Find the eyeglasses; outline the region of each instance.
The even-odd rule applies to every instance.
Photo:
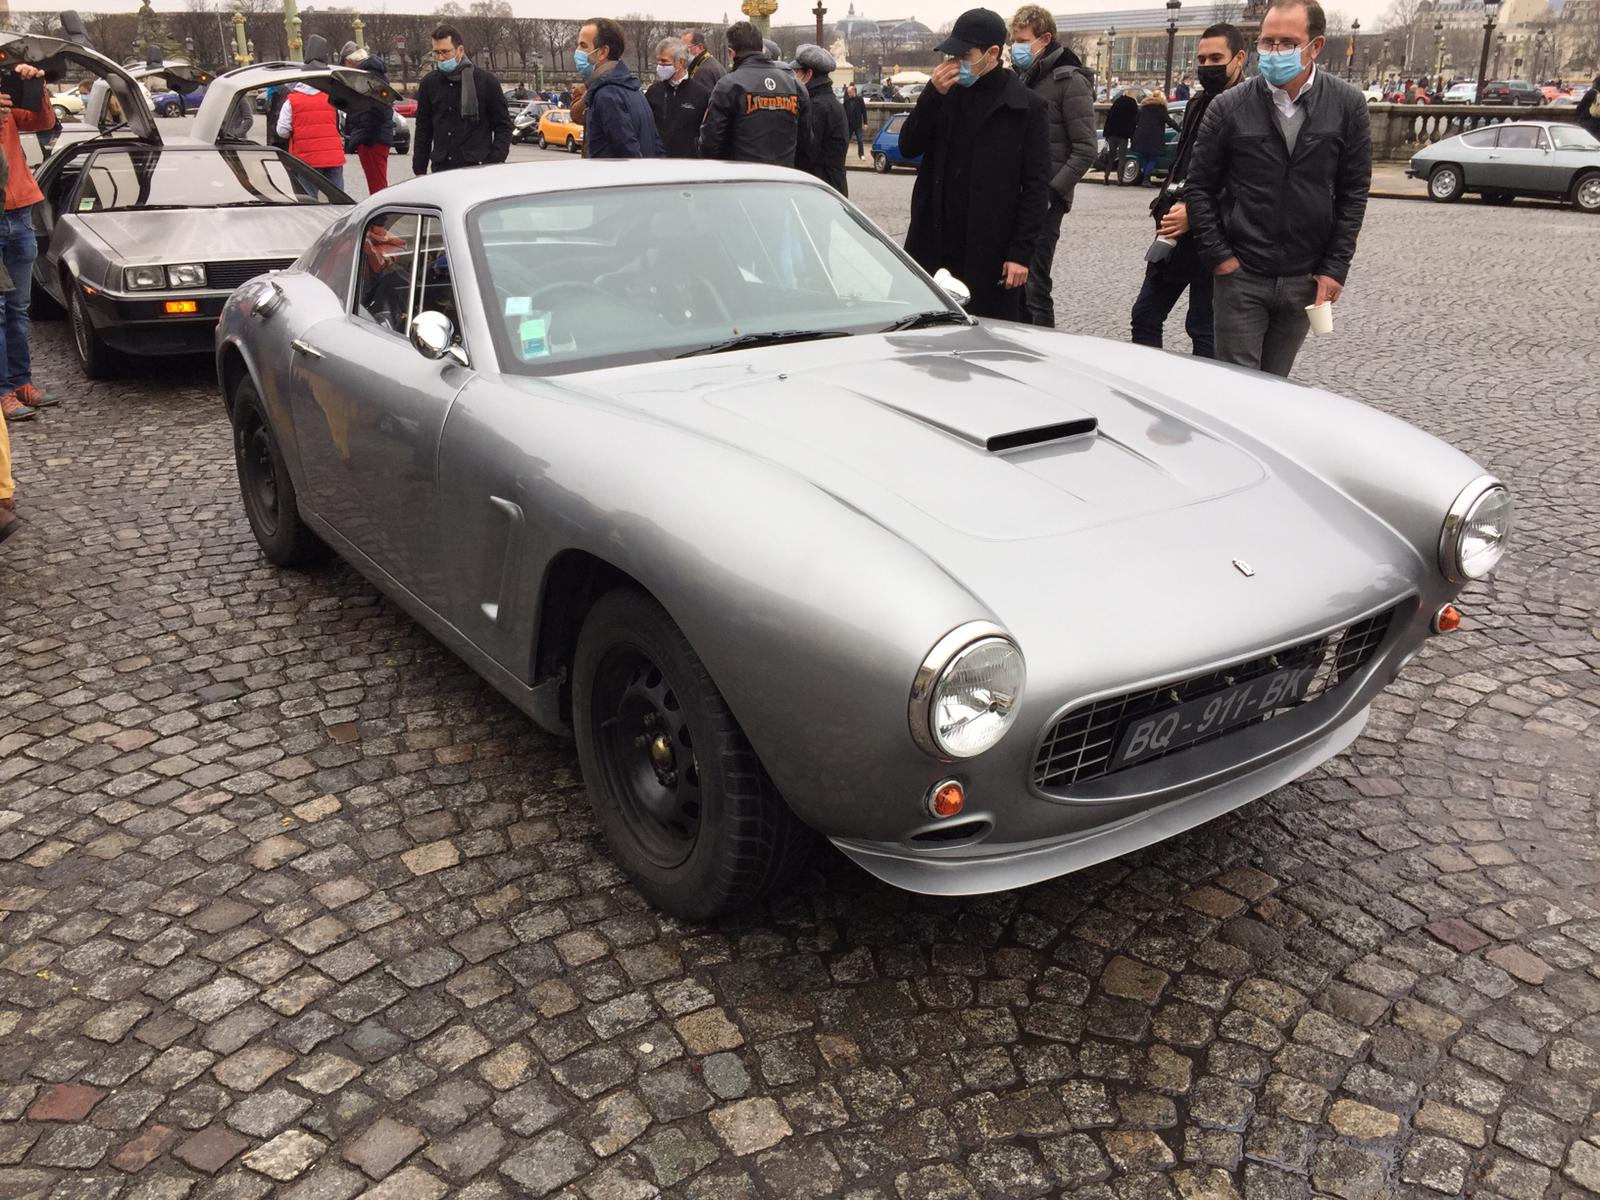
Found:
[[[1257,43],[1258,52],[1265,53],[1276,51],[1297,50],[1306,44],[1296,39],[1276,39],[1260,38]]]
[[[456,57],[456,48],[452,47],[447,49],[435,49],[433,53],[436,59],[441,60]]]

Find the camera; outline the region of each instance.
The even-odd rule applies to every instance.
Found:
[[[15,108],[26,111],[37,111],[43,107],[45,98],[44,79],[40,77],[23,78],[13,70],[0,71],[0,91],[10,98]]]

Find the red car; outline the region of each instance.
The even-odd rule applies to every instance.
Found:
[[[394,106],[396,112],[400,115],[407,118],[415,118],[418,100],[414,97],[406,97],[396,102]]]

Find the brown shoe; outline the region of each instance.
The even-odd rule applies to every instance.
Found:
[[[0,504],[0,543],[4,542],[7,538],[17,531],[22,523],[21,518],[17,517],[13,509]]]
[[[60,403],[59,399],[50,395],[30,381],[18,387],[15,393],[18,400],[25,405],[37,409],[56,406]]]

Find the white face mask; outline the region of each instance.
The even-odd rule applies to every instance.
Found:
[[[676,68],[675,64],[658,64],[656,66],[656,73],[659,79],[663,81],[668,81],[676,74]]]

